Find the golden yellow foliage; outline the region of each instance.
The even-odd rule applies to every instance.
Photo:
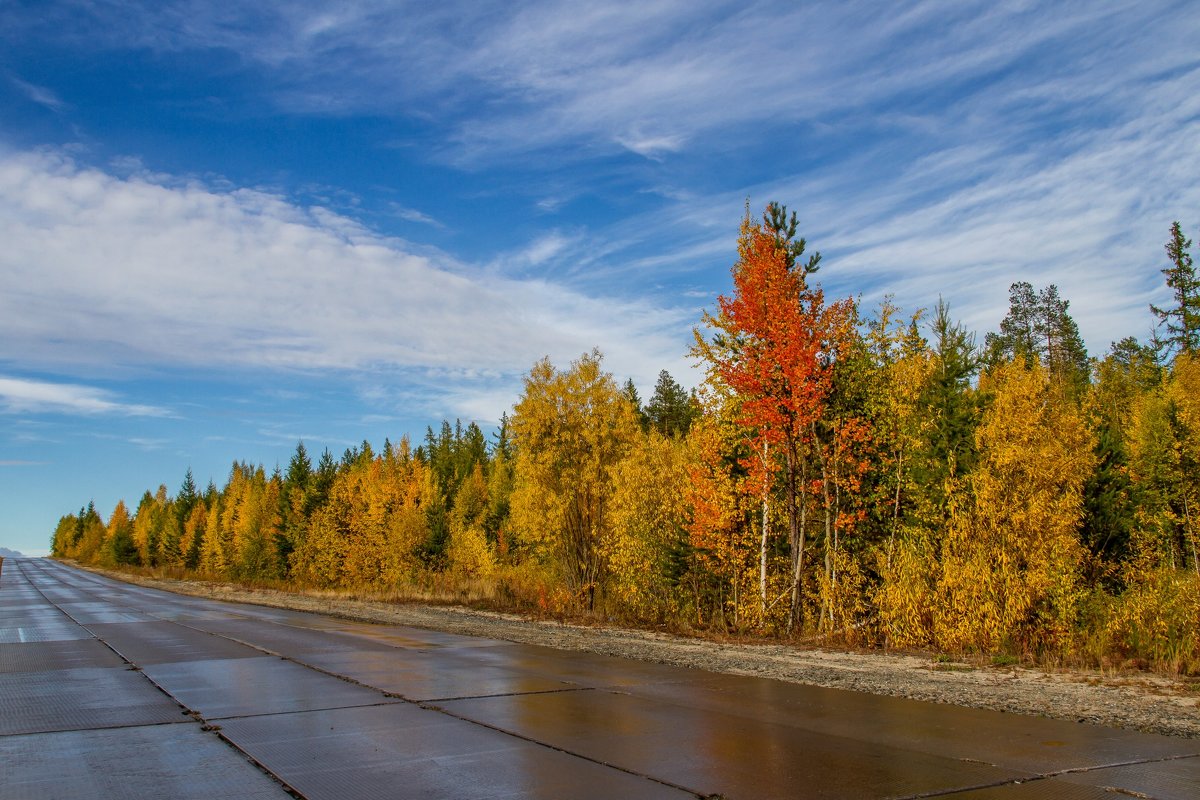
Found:
[[[1147,659],[1158,669],[1194,672],[1200,665],[1200,576],[1188,571],[1161,566],[1139,575],[1117,602],[1108,624],[1108,632],[1128,656]]]
[[[224,575],[229,564],[229,554],[232,548],[231,538],[223,524],[225,517],[223,501],[219,498],[208,511],[201,543],[199,566],[200,571],[211,576]]]
[[[476,462],[471,473],[462,482],[456,495],[450,517],[449,543],[447,549],[447,556],[452,573],[461,578],[489,578],[495,570],[496,562],[484,528],[484,523],[488,508],[488,484],[484,477],[482,464]]]
[[[850,643],[870,638],[864,625],[869,607],[868,602],[867,579],[857,559],[843,547],[829,553],[830,569],[819,574],[817,588],[825,610],[819,622],[819,629],[826,634],[835,634],[837,638]]]
[[[608,593],[624,607],[640,615],[659,617],[674,611],[682,599],[675,585],[682,549],[687,536],[684,527],[687,517],[688,449],[686,440],[668,438],[652,429],[615,468],[610,525],[599,544],[609,572]]]
[[[981,380],[981,390],[993,393],[993,400],[976,433],[979,461],[970,479],[974,507],[953,519],[945,543],[934,628],[936,641],[944,648],[994,650],[1000,647],[1033,648],[1064,643],[1072,629],[1079,595],[1078,577],[1083,554],[1077,531],[1082,517],[1082,488],[1094,465],[1093,439],[1078,409],[1054,391],[1044,370],[1036,363],[1028,370],[1019,360],[998,367]]]
[[[199,501],[192,509],[185,521],[180,544],[180,552],[184,564],[190,568],[196,568],[201,549],[208,517],[208,511],[203,501]]]
[[[513,439],[517,452],[510,517],[516,541],[534,558],[555,568],[571,591],[590,608],[604,569],[598,545],[610,528],[609,508],[614,470],[640,432],[633,407],[609,374],[601,371],[601,355],[596,351],[573,362],[569,370],[558,372],[546,358],[536,363],[525,380],[525,391],[516,406],[512,420]]]
[[[919,530],[906,530],[895,540],[889,557],[880,558],[880,580],[873,597],[880,619],[880,627],[888,646],[903,648],[928,646],[932,642],[934,609],[937,601],[937,580],[940,570],[936,543],[927,532]]]

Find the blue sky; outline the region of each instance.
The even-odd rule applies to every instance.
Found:
[[[422,432],[447,417],[492,424],[517,398],[523,373],[544,354],[561,364],[598,345],[611,372],[649,393],[661,368],[689,386],[698,380],[686,355],[691,327],[727,288],[742,208],[778,199],[799,212],[804,235],[825,256],[819,278],[832,296],[859,295],[868,309],[888,292],[908,311],[948,299],[955,314],[981,335],[999,325],[1012,281],[1059,285],[1093,355],[1127,334],[1145,338],[1151,323],[1146,304],[1168,300],[1159,270],[1171,220],[1200,234],[1200,16],[1189,2],[606,3],[440,2],[15,2],[0,4],[0,546],[40,553],[58,518],[93,499],[102,515],[164,482],[173,493],[190,466],[199,484],[224,482],[233,459],[284,465],[301,437],[313,453]]]

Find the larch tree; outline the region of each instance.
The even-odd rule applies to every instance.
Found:
[[[1084,484],[1093,467],[1093,439],[1080,410],[1057,392],[1045,370],[1036,362],[1029,368],[1019,359],[993,368],[980,381],[993,398],[976,433],[979,462],[970,476],[973,505],[953,515],[944,548],[935,630],[939,644],[949,650],[974,647],[988,652],[1000,648],[1033,649],[1061,646],[1074,625],[1083,552],[1079,540]]]
[[[688,557],[688,536],[685,524],[687,519],[688,453],[687,439],[665,436],[652,428],[615,467],[610,525],[600,543],[610,580],[610,592],[625,610],[633,611],[641,617],[662,619],[679,608],[681,598],[678,590]]]
[[[183,554],[184,566],[188,569],[194,570],[199,568],[205,531],[209,515],[206,503],[202,499],[192,505],[191,511],[188,517],[184,522],[181,544],[181,550]]]
[[[928,443],[937,425],[937,416],[928,406],[927,397],[938,363],[934,352],[920,331],[921,311],[904,321],[889,298],[884,300],[866,335],[875,363],[873,432],[878,456],[873,465],[879,486],[874,503],[880,524],[886,531],[886,542],[877,552],[878,581],[871,593],[879,618],[879,627],[888,646],[908,647],[926,645],[932,628],[932,608],[937,563],[934,531],[930,529],[927,488],[920,480],[929,473],[923,459],[928,458]]]
[[[140,563],[145,566],[150,566],[156,563],[158,552],[158,539],[161,528],[160,518],[163,512],[159,505],[156,497],[147,489],[140,500],[134,516],[133,539],[138,552],[138,558]]]
[[[632,405],[610,375],[602,371],[599,350],[579,357],[566,371],[557,371],[548,358],[537,362],[526,377],[524,391],[514,410],[512,421],[513,442],[517,453],[510,516],[516,536],[530,551],[554,564],[572,594],[588,608],[594,608],[595,592],[603,580],[603,560],[599,544],[611,528],[610,505],[613,489],[613,472],[639,433],[640,427]]]
[[[488,487],[484,475],[482,463],[476,462],[471,474],[460,483],[450,515],[450,537],[447,556],[450,569],[460,576],[468,578],[488,577],[495,568],[495,560],[487,536],[485,526],[488,509]]]

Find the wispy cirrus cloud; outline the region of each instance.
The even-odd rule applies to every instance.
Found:
[[[397,204],[392,204],[391,209],[392,213],[397,217],[404,220],[430,226],[439,230],[446,230],[446,226],[434,218],[418,210],[401,206]]]
[[[1184,2],[1076,7],[1053,3],[911,2],[892,3],[884,16],[875,4],[820,2],[787,7],[766,3],[692,3],[675,0],[628,4],[450,2],[415,13],[402,5],[369,1],[343,3],[332,13],[327,4],[267,2],[240,8],[177,0],[150,5],[115,3],[72,6],[9,21],[14,36],[31,29],[45,36],[71,36],[81,47],[146,48],[169,52],[215,49],[236,53],[263,72],[271,101],[287,112],[332,115],[360,112],[416,116],[434,121],[448,158],[474,160],[501,154],[556,149],[558,158],[580,159],[616,147],[657,156],[688,147],[710,149],[746,126],[867,124],[885,109],[904,112],[918,125],[932,111],[941,116],[946,98],[1010,81],[1031,82],[1019,108],[1000,105],[978,121],[1043,114],[1049,109],[1105,98],[1104,85],[1134,64],[1169,69],[1189,52],[1197,27]],[[71,26],[55,21],[56,14],[71,16]]]
[[[20,378],[0,376],[0,410],[13,414],[40,413],[71,414],[90,416],[107,415],[142,417],[159,417],[170,416],[168,410],[155,406],[122,402],[113,392],[85,385],[66,383],[58,383]]]
[[[14,76],[10,76],[10,81],[34,102],[59,114],[67,109],[67,104],[63,101],[50,89],[30,83]]]

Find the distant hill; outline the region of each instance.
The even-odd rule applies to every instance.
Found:
[[[21,557],[23,554],[17,551],[11,550],[7,548],[0,547],[0,557]]]

